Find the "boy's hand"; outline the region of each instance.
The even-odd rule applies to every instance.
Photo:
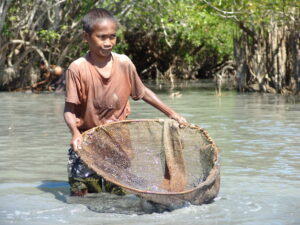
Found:
[[[77,133],[73,135],[71,141],[71,143],[70,144],[73,149],[76,150],[80,147],[81,147],[82,141],[83,140],[82,137],[81,133]]]
[[[188,123],[185,118],[180,115],[176,113],[171,116],[169,117],[172,119],[173,119],[179,123],[181,129],[182,128],[188,126]]]

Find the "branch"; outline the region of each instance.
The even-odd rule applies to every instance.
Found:
[[[11,40],[11,41],[7,43],[3,46],[2,47],[0,50],[0,55],[1,53],[1,52],[11,44],[22,44],[29,47],[29,49],[31,49],[35,50],[45,62],[46,66],[48,66],[48,60],[47,62],[46,58],[43,53],[37,46],[31,45],[31,43],[27,41],[21,40]],[[20,58],[19,56],[17,63],[13,64],[16,65],[16,64],[18,65],[23,59],[24,58],[23,55]],[[27,54],[29,53],[25,54],[25,57]],[[28,50],[28,49],[26,50],[27,52]],[[10,52],[13,53],[13,51]]]
[[[5,20],[6,15],[9,7],[12,2],[12,0],[2,0],[0,4],[0,31],[2,31]]]
[[[122,11],[121,10],[120,17],[126,17],[127,15],[133,7],[133,6],[135,3],[135,1],[132,1],[132,4],[128,4]]]
[[[163,28],[163,33],[165,38],[166,44],[169,45],[167,46],[171,48],[172,46],[170,42],[168,40],[168,36],[165,25],[164,24],[163,19],[163,15],[161,15],[161,19],[160,19],[162,30]],[[164,7],[160,0],[157,0],[158,4],[159,2],[160,7]]]
[[[0,49],[0,53],[1,55],[2,51],[4,51],[5,48],[9,46],[7,45],[13,44],[17,44],[30,45],[31,43],[27,41],[21,40],[12,40],[8,42],[3,45]]]
[[[49,6],[48,4],[46,8],[47,9],[43,9],[41,14],[40,14],[39,18],[37,18],[35,22],[31,28],[33,31],[34,29],[37,25],[38,24],[40,23],[40,20],[44,18],[46,13],[48,13],[48,12],[50,9],[55,7],[62,3],[63,3],[67,0],[63,0],[59,1],[54,4]],[[47,4],[46,1],[45,3]]]
[[[253,31],[246,27],[242,21],[238,21],[237,23],[241,29],[254,39],[254,40],[257,44],[256,34],[257,33]]]
[[[162,17],[160,21],[161,22],[161,26],[162,26],[165,39],[166,42],[169,48],[170,47],[171,49],[172,46],[170,42],[168,40],[168,36],[165,26],[163,22],[163,21]]]
[[[240,21],[239,20],[236,16],[236,14],[241,14],[241,12],[233,12],[235,11],[230,12],[222,10],[216,7],[206,0],[201,0],[205,3],[210,7],[217,11],[219,16],[223,17],[224,18],[232,18],[236,20],[236,21]]]
[[[28,54],[29,53],[33,50],[35,50],[39,55],[45,63],[46,67],[50,66],[49,65],[47,60],[46,59],[46,58],[41,50],[36,46],[32,46],[34,45],[30,46],[28,47],[30,48],[26,49],[26,50],[18,60],[13,66],[15,67],[13,68],[17,68],[19,65]]]
[[[32,10],[31,10],[29,14],[30,14],[30,16],[28,22],[26,24],[27,27],[30,28],[32,23],[33,23],[34,17],[35,19],[35,14],[36,14],[38,9],[40,5],[38,4],[36,4]]]
[[[81,33],[80,32],[76,32],[72,39],[66,46],[62,52],[61,52],[59,57],[57,61],[57,64],[60,65],[61,65],[68,52],[68,51],[72,45],[76,42],[81,35]]]

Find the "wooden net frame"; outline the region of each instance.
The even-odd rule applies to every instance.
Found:
[[[184,128],[179,128],[178,123],[172,120],[126,120],[111,123],[96,127],[83,133],[83,142],[82,147],[76,150],[81,159],[88,167],[107,180],[121,187],[128,192],[135,194],[147,200],[165,205],[176,204],[180,204],[186,202],[197,205],[210,202],[217,196],[220,186],[220,178],[219,149],[212,139],[204,129],[194,125],[190,125]]]

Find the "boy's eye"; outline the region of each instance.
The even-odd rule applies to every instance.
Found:
[[[108,39],[112,40],[116,39],[116,35],[114,34],[110,35],[97,35],[98,38],[102,40],[104,40]]]

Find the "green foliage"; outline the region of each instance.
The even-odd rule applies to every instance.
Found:
[[[54,42],[55,41],[60,39],[60,34],[53,30],[41,30],[37,32],[38,37],[42,40],[46,42],[48,44],[50,44]]]
[[[162,0],[158,1],[148,0],[137,2],[129,15],[124,19],[120,18],[127,28],[126,33],[133,38],[134,33],[137,33],[136,38],[136,42],[129,39],[129,52],[137,51],[137,48],[132,49],[131,45],[135,44],[140,45],[139,50],[141,56],[143,51],[147,53],[149,58],[155,58],[148,63],[150,64],[154,61],[160,61],[162,71],[166,71],[168,67],[177,62],[183,67],[188,67],[195,70],[205,64],[205,61],[214,61],[216,64],[232,57],[233,49],[233,35],[236,28],[235,22],[223,19],[211,12],[211,8],[207,7],[207,5],[196,0]],[[147,67],[145,65],[140,67]]]
[[[9,37],[13,34],[12,33],[8,24],[6,23],[5,23],[2,29],[2,34],[7,37]]]
[[[117,44],[114,48],[114,52],[115,51],[121,54],[124,54],[128,48],[128,44],[124,41],[124,29],[123,27],[119,27],[118,31],[117,32]]]
[[[194,71],[201,75],[202,71],[210,71],[219,66],[227,60],[233,58],[233,38],[244,32],[254,33],[249,39],[255,40],[255,32],[263,27],[267,27],[273,21],[284,24],[299,21],[300,0],[141,0],[112,0],[108,1],[88,0],[83,1],[73,0],[60,1],[54,0],[41,1],[37,0],[14,0],[6,15],[1,32],[2,46],[13,40],[30,40],[30,45],[40,49],[49,61],[58,60],[61,65],[67,67],[70,62],[89,51],[87,45],[82,42],[81,34],[82,30],[80,20],[91,9],[97,7],[105,8],[113,12],[121,24],[118,33],[118,43],[114,51],[131,55],[140,72],[154,65],[162,72],[166,72],[172,66],[176,68],[179,77]],[[14,53],[12,62],[18,61],[19,53],[29,48],[25,46],[8,44],[0,57],[11,57],[10,51]],[[41,53],[27,54],[34,60],[39,59]],[[27,58],[23,62],[31,60]],[[265,34],[268,29],[264,29]],[[12,50],[17,47],[17,51]]]
[[[283,23],[290,22],[291,16],[294,20],[296,16],[299,20],[299,16],[300,0],[228,0],[224,1],[216,0],[207,0],[207,6],[215,15],[233,19],[234,21],[238,21],[242,22],[247,25],[253,27],[259,27],[263,24],[268,24],[272,21],[275,21]]]

